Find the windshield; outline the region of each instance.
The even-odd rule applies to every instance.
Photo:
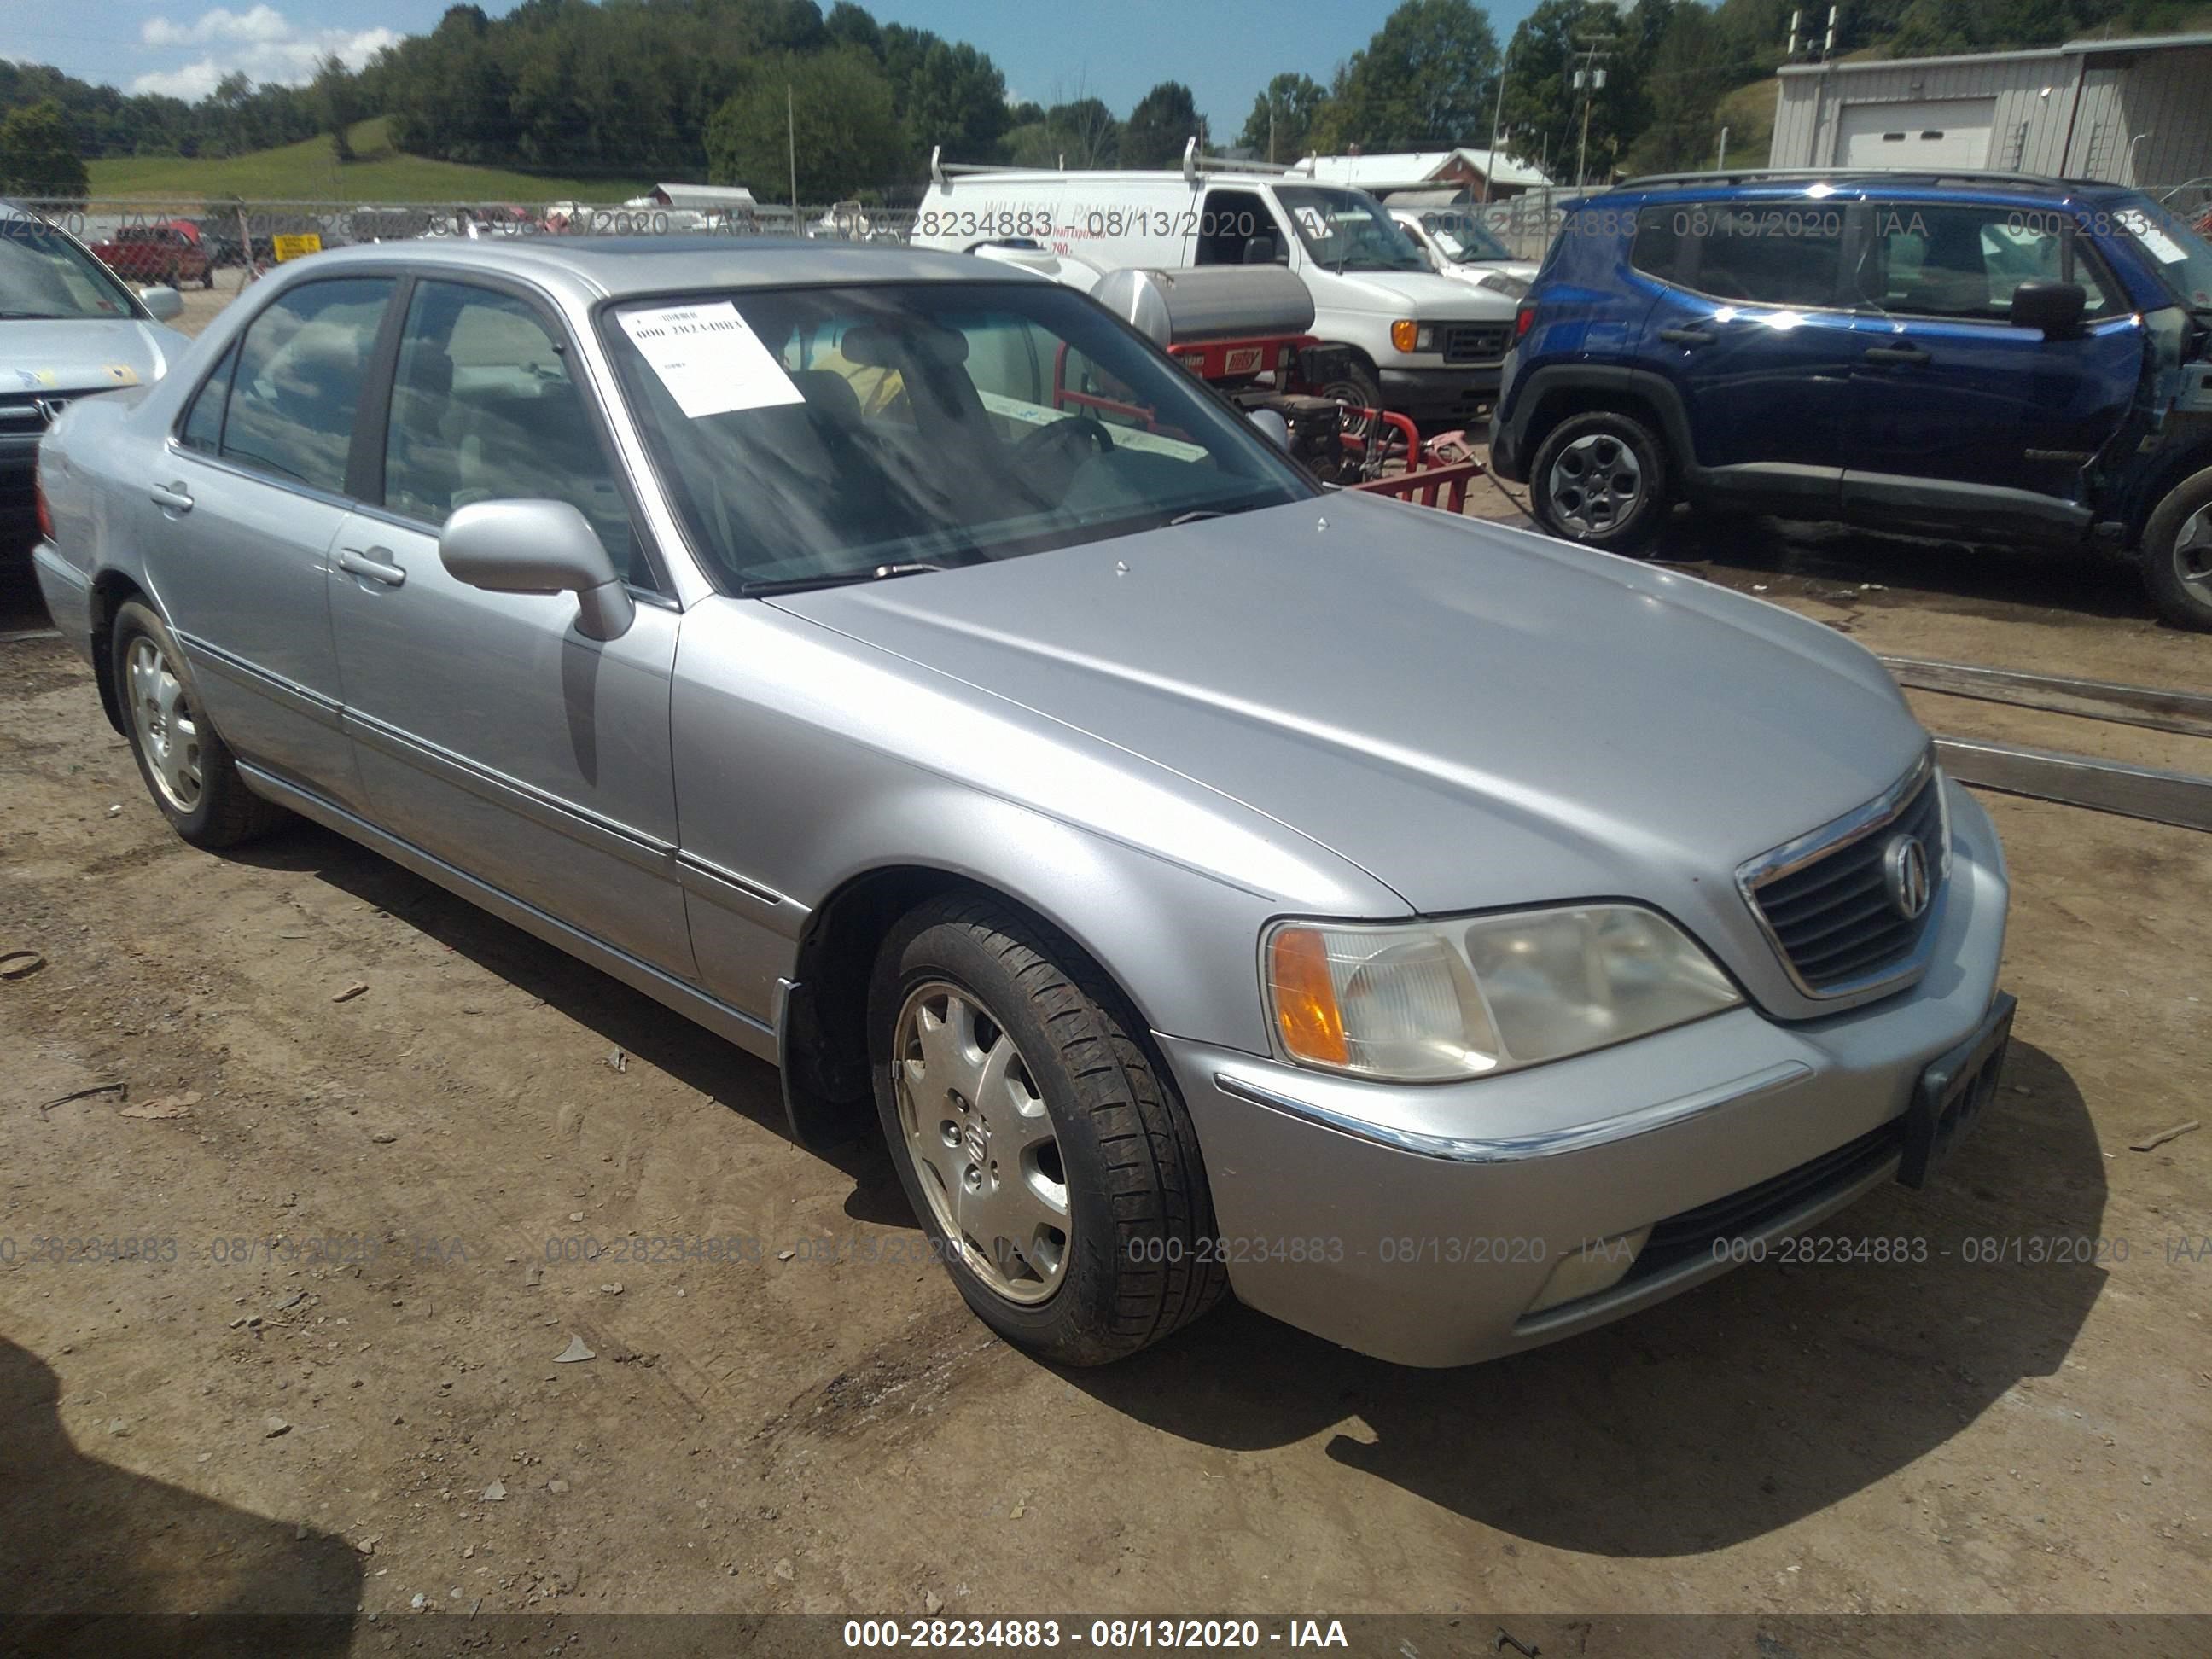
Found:
[[[136,319],[140,313],[128,290],[95,260],[85,253],[66,235],[40,220],[27,216],[0,216],[0,320],[42,319]]]
[[[2212,245],[2188,223],[2148,199],[2141,197],[2114,216],[2117,222],[2141,248],[2162,280],[2184,305],[2194,310],[2212,310]]]
[[[1506,246],[1470,214],[1450,211],[1423,213],[1419,222],[1444,258],[1458,264],[1509,260],[1513,257]]]
[[[993,561],[1306,497],[1314,487],[1248,423],[1193,385],[1188,374],[1083,297],[1052,283],[1024,279],[784,290],[741,289],[624,303],[607,312],[601,325],[629,402],[692,537],[729,591],[820,585]]]
[[[1325,266],[1336,270],[1423,270],[1428,268],[1421,253],[1373,198],[1356,191],[1313,186],[1282,186],[1276,187],[1276,194],[1311,256]]]

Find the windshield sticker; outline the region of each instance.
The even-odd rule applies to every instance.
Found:
[[[621,314],[619,322],[685,416],[691,419],[744,410],[802,403],[803,395],[730,301],[711,304],[656,308]]]
[[[2145,214],[2136,212],[2119,215],[2121,223],[2161,263],[2172,264],[2184,262],[2187,257],[2187,251],[2177,243]]]

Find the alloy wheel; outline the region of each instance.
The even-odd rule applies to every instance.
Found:
[[[1601,535],[1617,528],[1632,516],[1644,495],[1644,473],[1632,447],[1612,434],[1595,431],[1569,442],[1553,459],[1547,485],[1553,514],[1563,526],[1589,535]]]
[[[2182,584],[2206,604],[2212,605],[2212,505],[2200,509],[2185,520],[2176,535],[2172,554],[2176,574]]]
[[[1059,1286],[1066,1267],[1071,1228],[1067,1188],[1054,1126],[1029,1066],[1012,1036],[974,994],[944,980],[932,980],[910,991],[900,1012],[894,1039],[892,1069],[900,1121],[918,1179],[940,1231],[988,1287],[1012,1303],[1032,1305],[1047,1300]]]
[[[143,634],[132,641],[126,659],[129,700],[134,730],[155,783],[166,802],[179,813],[189,813],[196,808],[202,794],[201,738],[198,722],[187,691],[155,640]]]

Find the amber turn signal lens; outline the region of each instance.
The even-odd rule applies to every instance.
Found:
[[[1286,1051],[1297,1059],[1338,1066],[1347,1063],[1348,1053],[1342,1018],[1329,969],[1326,941],[1320,931],[1287,927],[1276,933],[1270,945],[1269,975],[1279,1030]]]
[[[1410,319],[1400,319],[1392,322],[1390,334],[1393,345],[1400,352],[1411,353],[1416,349],[1419,331],[1417,323]]]

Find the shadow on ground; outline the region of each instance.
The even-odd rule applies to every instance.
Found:
[[[161,1651],[198,1651],[180,1626],[114,1621],[118,1614],[258,1615],[254,1629],[274,1645],[260,1650],[308,1655],[345,1652],[362,1584],[361,1559],[344,1539],[234,1508],[82,1454],[63,1430],[58,1414],[59,1387],[56,1373],[21,1346],[0,1340],[0,1651],[111,1656],[162,1631]]]
[[[337,833],[302,823],[274,836],[223,854],[257,867],[312,876],[378,909],[386,911],[621,1048],[764,1128],[787,1137],[788,1127],[775,1069],[642,994]],[[872,1141],[839,1149],[827,1159],[855,1182],[846,1214],[864,1224],[911,1227],[916,1224],[888,1156]]]
[[[2098,1233],[2106,1192],[2101,1154],[2083,1101],[2068,1073],[2045,1053],[2015,1042],[1997,1109],[1926,1194],[1892,1188],[1869,1198],[1820,1231],[1842,1237],[1926,1237],[1924,1266],[1750,1267],[1603,1330],[1508,1359],[1451,1371],[1414,1371],[1365,1359],[1238,1307],[1225,1309],[1182,1338],[1109,1370],[1066,1372],[1068,1382],[1133,1418],[1191,1441],[1232,1450],[1283,1446],[1335,1429],[1326,1449],[1333,1459],[1504,1533],[1571,1552],[1620,1557],[1669,1556],[1717,1550],[1790,1524],[1880,1480],[1936,1449],[2026,1380],[2055,1373],[2102,1288],[2102,1267],[1978,1265],[1961,1259],[1961,1240]],[[2037,1408],[2033,1389],[2010,1402]]]
[[[1839,599],[1873,609],[1904,605],[2016,619],[2022,605],[2091,617],[2148,622],[2153,613],[2139,574],[2131,563],[2090,552],[2004,548],[1885,535],[1834,523],[1808,523],[1685,511],[1672,519],[1652,551],[1655,557],[1742,588],[1753,580],[1782,578],[1811,595],[1831,592]]]

